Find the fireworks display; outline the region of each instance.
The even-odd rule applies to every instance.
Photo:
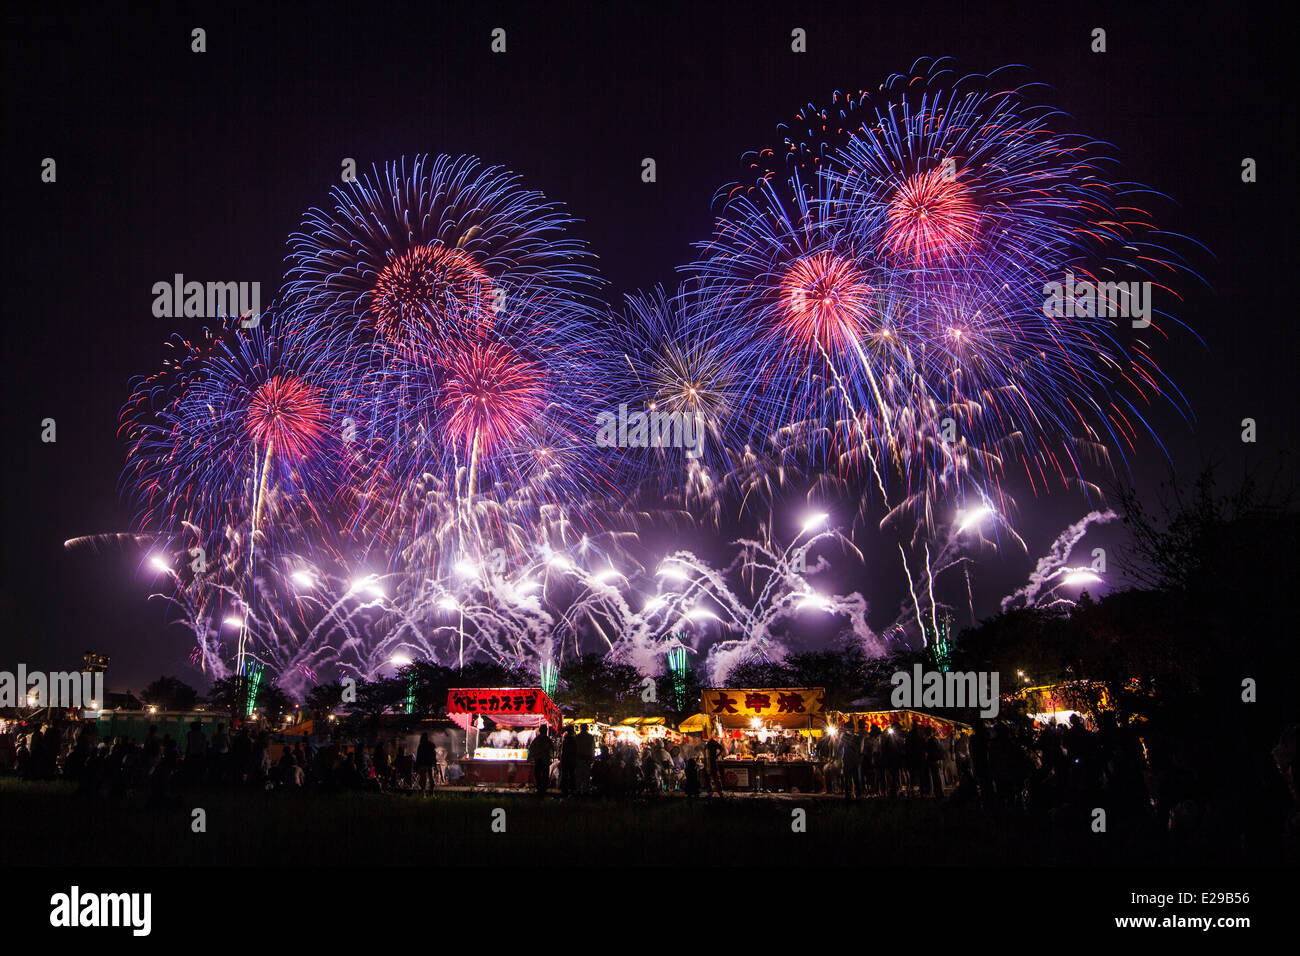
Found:
[[[563,655],[598,650],[654,674],[694,653],[713,682],[744,661],[785,655],[808,614],[827,619],[873,656],[895,640],[933,640],[946,609],[940,578],[965,576],[958,602],[970,601],[970,567],[982,552],[1026,546],[1014,530],[1011,486],[1083,489],[1091,504],[1011,601],[1095,583],[1097,576],[1064,563],[1089,524],[1110,520],[1089,471],[1156,439],[1145,418],[1157,400],[1183,407],[1142,336],[1166,335],[1177,321],[1165,313],[1181,265],[1139,205],[1144,189],[1115,180],[1106,149],[995,76],[958,77],[932,63],[866,92],[800,111],[779,145],[751,154],[745,181],[718,191],[714,226],[676,292],[634,293],[617,309],[596,300],[601,281],[565,210],[505,170],[466,156],[398,160],[335,189],[292,236],[282,299],[252,328],[230,319],[198,341],[175,340],[176,357],[139,385],[121,413],[129,460],[123,480],[205,667],[221,677],[251,658],[296,690],[327,670],[374,676],[394,660],[487,658],[546,677]],[[866,537],[887,538],[890,564],[868,569],[904,581],[898,612],[876,612],[861,594],[816,587],[829,549],[864,572]],[[732,563],[715,565],[683,546],[656,555],[652,533],[683,520],[697,527],[758,528],[735,536]],[[850,502],[851,527],[784,511],[796,492],[815,502]],[[1099,291],[1090,308],[1055,308],[1048,290],[1068,280]],[[601,415],[618,416],[617,442],[598,442]],[[203,549],[203,563],[181,563],[189,548]]]

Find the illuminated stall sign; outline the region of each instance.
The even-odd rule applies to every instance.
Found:
[[[544,722],[559,731],[562,722],[559,710],[541,688],[456,688],[449,690],[447,705],[448,715],[465,714],[484,715],[505,726],[537,726]]]
[[[823,688],[766,688],[762,689],[707,689],[702,692],[703,713],[710,718],[731,719],[787,720],[797,717],[812,717],[822,713],[825,692]]]

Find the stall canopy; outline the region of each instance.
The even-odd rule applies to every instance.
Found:
[[[825,726],[821,716],[825,694],[824,688],[755,688],[751,689],[705,689],[702,693],[702,714],[706,727],[716,721],[725,729],[741,729],[753,726],[756,720],[764,726],[788,729],[809,729]]]
[[[682,738],[682,733],[668,724],[667,720],[661,716],[642,716],[640,717],[628,717],[621,721],[615,730],[624,729],[629,729],[640,734],[655,737],[663,737],[679,742]]]
[[[489,718],[498,725],[514,728],[535,728],[545,723],[558,732],[562,726],[561,712],[541,688],[456,688],[448,690],[447,715],[462,729],[468,730],[474,719],[481,715]]]
[[[855,727],[863,721],[868,728],[877,727],[886,730],[893,725],[904,731],[910,730],[913,725],[932,728],[939,737],[948,737],[961,730],[971,730],[969,725],[943,717],[904,709],[894,710],[858,711],[846,713],[835,712],[831,715],[837,724],[843,724],[846,720],[852,722]]]
[[[1019,700],[1024,702],[1026,710],[1031,719],[1044,723],[1054,720],[1067,724],[1072,715],[1077,714],[1086,720],[1092,719],[1098,711],[1111,708],[1110,697],[1104,683],[1080,680],[1039,686],[1025,687],[1003,696],[1004,701]]]

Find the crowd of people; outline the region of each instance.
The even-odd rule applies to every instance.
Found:
[[[176,795],[183,788],[222,787],[299,790],[392,789],[430,789],[446,780],[445,748],[437,748],[425,734],[414,749],[398,744],[391,751],[381,740],[370,747],[337,739],[317,748],[309,738],[300,738],[291,744],[273,744],[269,731],[253,731],[246,724],[231,734],[224,724],[217,724],[211,737],[197,721],[180,742],[152,725],[142,743],[122,735],[111,740],[98,739],[94,723],[57,725],[50,723],[16,737],[8,770],[31,780],[63,779],[75,783],[79,794],[116,796],[148,789],[153,798],[163,800]]]
[[[992,808],[1052,809],[1069,804],[1105,805],[1168,813],[1182,797],[1175,766],[1151,754],[1133,728],[1121,728],[1104,712],[1093,730],[1076,716],[1067,724],[1035,726],[1026,722],[977,723],[973,728],[942,736],[919,724],[879,727],[848,721],[815,739],[788,733],[743,736],[738,739],[646,737],[592,733],[588,726],[571,724],[562,732],[512,732],[509,742],[526,751],[538,792],[617,798],[682,794],[688,797],[721,795],[729,756],[755,760],[805,757],[813,766],[814,791],[855,800],[866,798],[942,797]],[[142,743],[124,737],[97,739],[94,722],[69,722],[12,735],[0,768],[27,778],[73,781],[79,794],[110,795],[146,791],[161,801],[186,788],[221,787],[326,791],[355,790],[423,792],[458,782],[460,766],[447,758],[455,742],[425,733],[410,746],[395,740],[349,741],[337,736],[319,747],[309,737],[274,741],[270,733],[243,725],[232,733],[219,723],[210,735],[196,722],[180,741],[152,726]]]
[[[813,767],[814,793],[839,795],[851,801],[869,797],[950,798],[991,807],[1049,808],[1102,792],[1119,791],[1130,804],[1146,800],[1148,778],[1140,739],[1107,721],[1091,731],[1077,715],[1068,723],[1038,727],[1008,722],[982,724],[944,736],[921,724],[868,727],[865,722],[847,721],[815,739],[791,733],[747,734],[737,739],[689,737],[676,742],[662,738],[609,737],[599,748],[585,727],[568,726],[557,742],[544,728],[527,746],[537,791],[558,789],[562,795],[649,796],[678,792],[690,797],[723,794],[723,772],[731,756],[757,761],[805,756]]]

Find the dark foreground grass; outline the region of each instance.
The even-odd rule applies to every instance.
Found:
[[[651,865],[978,865],[1135,864],[1162,862],[1151,846],[1130,834],[1091,834],[1084,819],[989,815],[977,809],[924,801],[865,801],[851,806],[826,798],[695,800],[668,798],[624,802],[540,800],[529,793],[440,793],[434,796],[351,793],[334,795],[219,791],[189,794],[167,809],[151,807],[142,793],[116,801],[76,797],[68,785],[0,779],[0,865],[196,865],[308,866],[325,865]],[[206,833],[191,832],[192,809],[206,810]],[[792,832],[793,810],[806,810],[806,832]],[[504,809],[506,833],[492,831],[493,810]]]

